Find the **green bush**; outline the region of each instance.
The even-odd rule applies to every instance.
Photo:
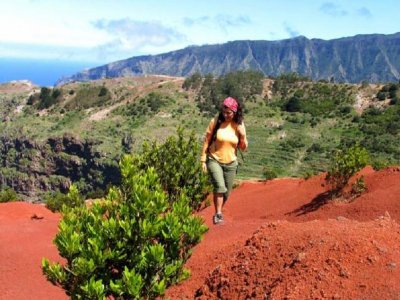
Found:
[[[172,203],[178,199],[183,192],[189,197],[191,206],[193,210],[199,209],[201,205],[211,190],[208,176],[202,172],[199,160],[200,146],[193,131],[189,137],[185,138],[183,128],[177,129],[177,136],[171,136],[164,143],[160,145],[155,141],[151,143],[144,143],[141,153],[135,157],[135,163],[142,171],[150,167],[154,167],[158,174],[162,185],[168,196],[169,202]]]
[[[381,157],[375,157],[371,159],[371,164],[373,168],[373,169],[377,171],[385,168],[389,166],[390,166],[390,162],[386,159]]]
[[[0,191],[0,203],[8,202],[12,202],[17,200],[17,193],[11,188],[8,187],[3,190]]]
[[[213,75],[209,74],[205,76],[200,89],[195,99],[197,103],[198,108],[203,112],[214,114],[219,110],[221,102],[226,96],[231,96],[238,100],[244,107],[246,101],[253,99],[255,95],[261,95],[263,88],[262,80],[264,76],[261,72],[250,70],[239,71],[228,73],[216,79],[214,79]]]
[[[132,103],[122,107],[117,108],[114,112],[114,114],[126,116],[137,119],[142,118],[148,116],[152,116],[156,114],[163,108],[172,103],[174,100],[167,96],[156,92],[152,92],[141,98],[136,100]]]
[[[104,86],[102,86],[99,92],[98,97],[102,97],[107,95],[109,93],[108,89]]]
[[[96,107],[100,107],[109,103],[112,98],[111,94],[107,88],[103,86],[98,86],[82,85],[81,89],[78,89],[76,93],[72,94],[71,100],[66,103],[65,108],[66,110],[85,109]]]
[[[200,217],[191,215],[190,200],[186,193],[181,193],[174,203],[170,203],[155,169],[139,170],[135,164],[135,158],[127,154],[120,162],[122,182],[120,187],[111,188],[105,200],[100,202],[95,202],[90,209],[84,206],[65,210],[63,218],[59,226],[59,232],[54,241],[61,256],[65,258],[65,265],[49,262],[45,257],[42,261],[42,269],[48,280],[66,290],[71,299],[104,299],[108,298],[119,299],[152,299],[164,293],[167,287],[186,278],[189,273],[182,267],[191,254],[191,248],[198,243],[207,229]]]
[[[386,93],[385,93],[381,91],[377,93],[377,96],[378,100],[382,101],[386,99]]]
[[[369,163],[369,155],[366,149],[359,146],[360,145],[355,145],[345,150],[337,150],[333,157],[333,161],[331,162],[331,166],[327,174],[326,179],[331,188],[332,195],[335,196],[342,194],[342,190],[347,184],[350,178],[354,175]]]
[[[308,170],[304,173],[303,177],[306,181],[307,180],[314,176],[315,174],[313,170]]]
[[[366,185],[364,178],[364,176],[360,176],[362,177],[356,179],[356,180],[353,184],[351,190],[351,194],[354,196],[358,196],[365,192],[367,188]]]
[[[197,72],[192,75],[186,78],[185,79],[183,84],[182,87],[186,90],[192,89],[197,90],[201,86],[202,82],[202,77],[200,73]]]
[[[84,202],[83,197],[80,196],[77,188],[75,185],[71,185],[68,194],[64,194],[60,192],[52,192],[46,195],[45,195],[44,199],[46,204],[46,207],[52,211],[53,212],[60,211],[65,207],[71,207],[69,208],[75,207],[82,206]]]
[[[263,168],[263,175],[265,180],[270,180],[278,177],[277,172],[273,169],[269,167],[265,166]]]
[[[58,99],[61,94],[61,90],[57,89],[52,90],[48,88],[42,86],[39,98],[40,101],[38,105],[38,109],[44,109],[48,108],[58,102]],[[31,97],[28,101],[29,103],[33,103],[35,101]]]

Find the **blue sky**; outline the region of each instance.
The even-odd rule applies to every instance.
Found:
[[[398,16],[400,9],[400,0],[342,0],[332,1],[306,0],[302,1],[294,0],[269,1],[265,0],[184,0],[51,0],[3,0],[0,4],[0,58],[49,59],[64,61],[87,62],[92,65],[106,63],[139,55],[156,54],[183,48],[189,45],[199,45],[221,43],[234,40],[280,40],[302,35],[311,38],[331,39],[360,34],[370,34],[375,33],[390,34],[400,31],[400,22]]]

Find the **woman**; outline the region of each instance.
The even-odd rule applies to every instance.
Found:
[[[237,148],[245,150],[248,145],[245,128],[243,121],[243,115],[242,108],[239,102],[231,97],[224,99],[219,115],[211,120],[207,129],[201,156],[202,167],[203,171],[209,173],[213,184],[214,190],[213,198],[215,210],[215,214],[213,217],[213,223],[216,224],[223,222],[222,207],[226,202],[232,189],[233,183],[236,173],[238,164],[237,159]]]

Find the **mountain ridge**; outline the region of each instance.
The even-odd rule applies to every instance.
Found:
[[[373,83],[379,82],[396,81],[400,79],[400,32],[392,34],[361,34],[349,37],[327,40],[299,36],[294,38],[274,41],[262,40],[240,40],[219,44],[191,46],[181,49],[155,55],[149,55],[135,56],[83,71],[57,81],[56,85],[60,85],[74,81],[84,81],[107,78],[150,75],[189,76],[197,72],[203,75],[210,73],[216,76],[220,76],[233,71],[252,69],[262,72],[266,76],[277,76],[283,73],[295,72],[315,80],[330,79],[340,82],[358,83],[362,81],[367,81]]]

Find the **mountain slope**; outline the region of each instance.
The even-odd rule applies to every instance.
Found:
[[[80,72],[70,77],[59,80],[58,84],[74,81],[85,81],[109,77],[136,76],[151,74],[161,74],[173,76],[187,76],[197,72],[204,74],[210,73],[219,76],[235,70],[251,69],[258,70],[268,76],[276,76],[283,73],[294,72],[307,76],[315,80],[332,78],[340,82],[360,82],[364,80],[371,82],[394,81],[400,79],[400,32],[389,35],[378,34],[362,35],[331,40],[311,39],[302,36],[290,39],[275,41],[234,41],[222,44],[187,47],[183,49],[157,55],[139,56],[130,58]]]

